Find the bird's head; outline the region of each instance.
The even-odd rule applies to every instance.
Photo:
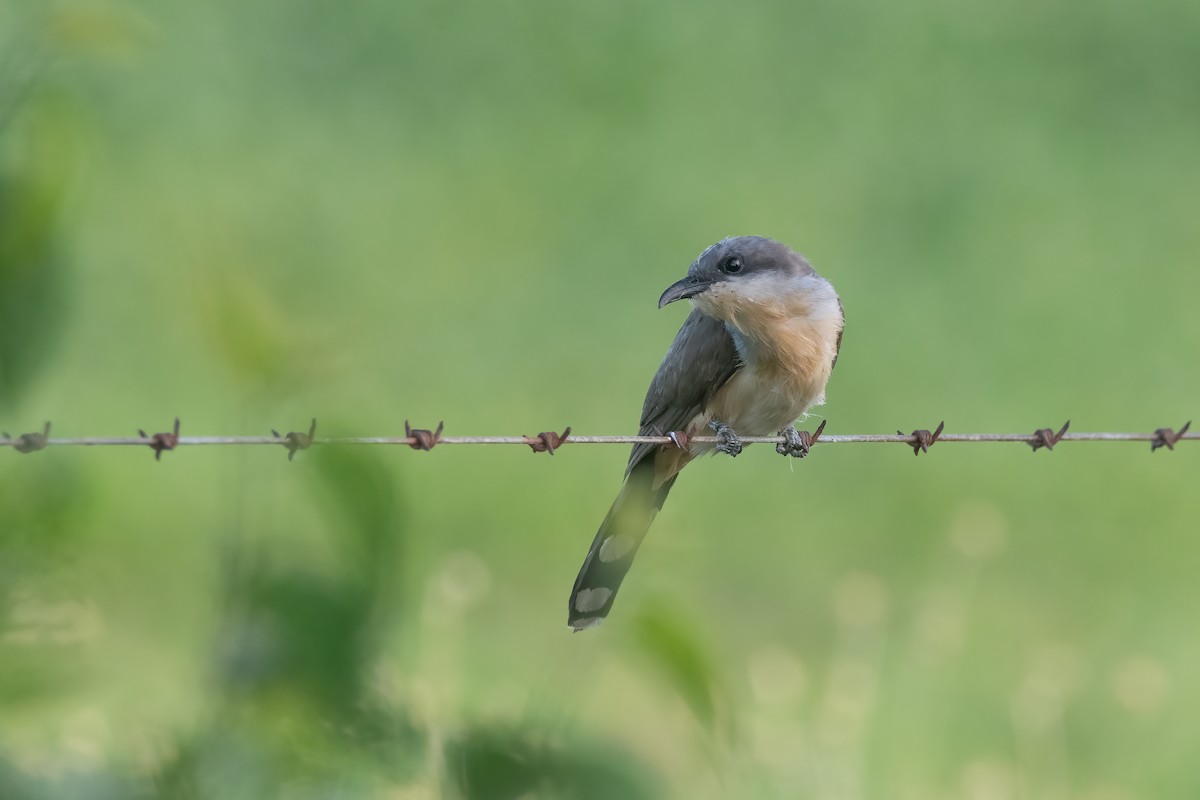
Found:
[[[724,316],[715,312],[725,301],[738,300],[757,302],[769,302],[792,290],[816,272],[805,259],[780,242],[757,236],[744,236],[724,239],[703,251],[690,267],[686,277],[668,287],[658,300],[660,308],[678,300],[692,299],[698,307],[714,316]]]

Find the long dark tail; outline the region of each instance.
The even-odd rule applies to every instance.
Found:
[[[608,615],[620,585],[631,567],[635,555],[655,516],[662,506],[675,480],[675,474],[655,488],[655,459],[653,453],[633,466],[591,545],[570,594],[568,624],[577,631],[597,625]]]

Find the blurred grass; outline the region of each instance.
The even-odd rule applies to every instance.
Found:
[[[1193,4],[938,3],[567,4],[226,2],[164,7],[101,0],[0,6],[0,428],[19,434],[52,419],[60,436],[163,429],[177,413],[189,434],[297,429],[315,414],[325,434],[374,434],[445,421],[453,433],[630,432],[645,386],[681,318],[652,302],[706,244],[734,232],[771,234],[805,251],[844,296],[849,326],[826,408],[832,432],[871,432],[947,423],[951,430],[1023,431],[1071,418],[1074,429],[1147,430],[1196,417],[1198,185],[1200,10]],[[165,453],[71,450],[0,458],[0,796],[595,796],[586,793],[708,796],[1130,798],[1193,795],[1200,650],[1188,633],[1196,594],[1195,447],[1153,454],[1136,445],[1080,444],[1034,455],[1023,447],[944,446],[916,460],[902,448],[824,447],[794,466],[764,451],[695,466],[674,491],[609,623],[589,635],[567,636],[562,605],[578,562],[617,485],[626,454],[618,448],[568,449],[549,459],[497,448],[301,454],[289,465],[278,448]]]

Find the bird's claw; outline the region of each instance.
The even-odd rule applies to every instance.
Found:
[[[819,438],[825,427],[824,419],[814,433],[799,431],[793,425],[778,432],[784,440],[776,445],[776,452],[781,455],[802,458],[808,455],[813,444]]]
[[[713,430],[718,440],[716,446],[716,450],[732,457],[735,457],[741,453],[743,448],[742,442],[730,426],[715,420],[709,423],[709,427]]]
[[[800,432],[794,427],[789,427],[779,431],[779,435],[785,440],[776,445],[776,452],[784,456],[789,456],[797,458],[802,458],[808,455],[811,445],[811,436],[804,432]]]

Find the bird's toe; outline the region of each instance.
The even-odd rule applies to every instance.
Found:
[[[784,440],[776,445],[776,451],[781,455],[802,458],[808,455],[812,443],[805,434],[791,426],[778,432]]]
[[[732,457],[735,457],[742,452],[743,445],[740,439],[730,426],[715,420],[709,423],[709,427],[714,431],[718,441],[715,449]]]

